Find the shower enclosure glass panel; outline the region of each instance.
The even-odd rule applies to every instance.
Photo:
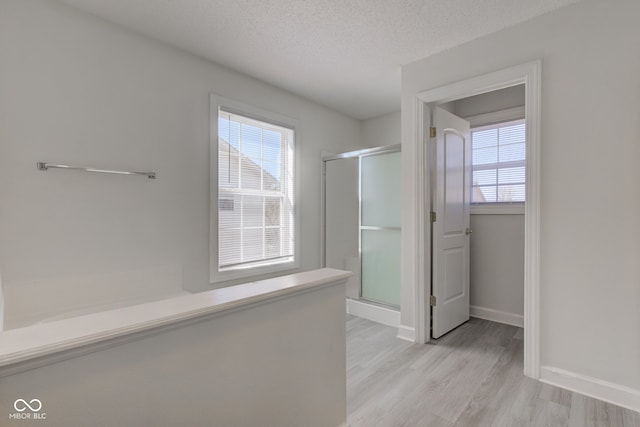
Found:
[[[400,298],[400,263],[401,179],[400,146],[389,146],[329,156],[323,159],[324,181],[324,266],[351,271],[355,274],[348,280],[346,292],[348,298],[399,308]]]
[[[362,277],[361,298],[367,300],[395,306],[400,306],[400,249],[401,199],[401,152],[390,153],[376,153],[360,157],[360,193],[361,203],[360,242]]]
[[[360,295],[360,271],[359,246],[359,219],[358,215],[359,209],[358,183],[359,177],[359,157],[343,158],[325,162],[325,266],[353,272],[353,276],[347,281],[346,292],[348,298],[358,299]]]
[[[393,152],[392,153],[374,154],[361,157],[361,189],[362,211],[362,226],[378,226],[400,228],[401,222],[401,152]]]
[[[399,285],[400,271],[400,230],[369,230],[363,229],[361,237],[362,245],[362,299],[394,306],[400,306],[400,289]]]

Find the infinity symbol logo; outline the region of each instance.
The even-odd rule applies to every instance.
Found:
[[[24,412],[28,408],[33,412],[37,412],[41,410],[42,404],[39,399],[33,399],[28,402],[23,399],[17,399],[14,403],[14,407],[16,411],[20,412]]]

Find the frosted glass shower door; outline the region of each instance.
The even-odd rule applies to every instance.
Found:
[[[360,242],[362,277],[361,299],[399,307],[400,301],[401,201],[401,152],[365,155],[360,158]]]
[[[361,288],[360,278],[361,270],[359,255],[359,198],[358,194],[359,162],[359,157],[349,157],[347,158],[338,158],[325,162],[325,261],[324,265],[328,267],[350,271],[354,274],[348,279],[346,287],[346,297],[354,299],[360,298]]]

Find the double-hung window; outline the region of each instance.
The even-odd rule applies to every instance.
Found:
[[[217,149],[217,228],[211,232],[215,238],[212,247],[212,278],[214,282],[293,268],[297,266],[294,176],[295,156],[295,133],[293,128],[273,120],[218,106],[217,111],[217,144],[212,147]]]
[[[477,205],[521,204],[525,203],[526,173],[526,139],[525,120],[521,119],[484,126],[474,127],[471,132],[473,173],[472,204]]]

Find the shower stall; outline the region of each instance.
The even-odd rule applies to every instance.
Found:
[[[350,271],[354,273],[347,283],[347,308],[351,313],[396,326],[399,321],[400,292],[401,214],[401,177],[400,144],[326,156],[322,158],[323,182],[323,221],[324,225],[323,248],[323,266]]]

